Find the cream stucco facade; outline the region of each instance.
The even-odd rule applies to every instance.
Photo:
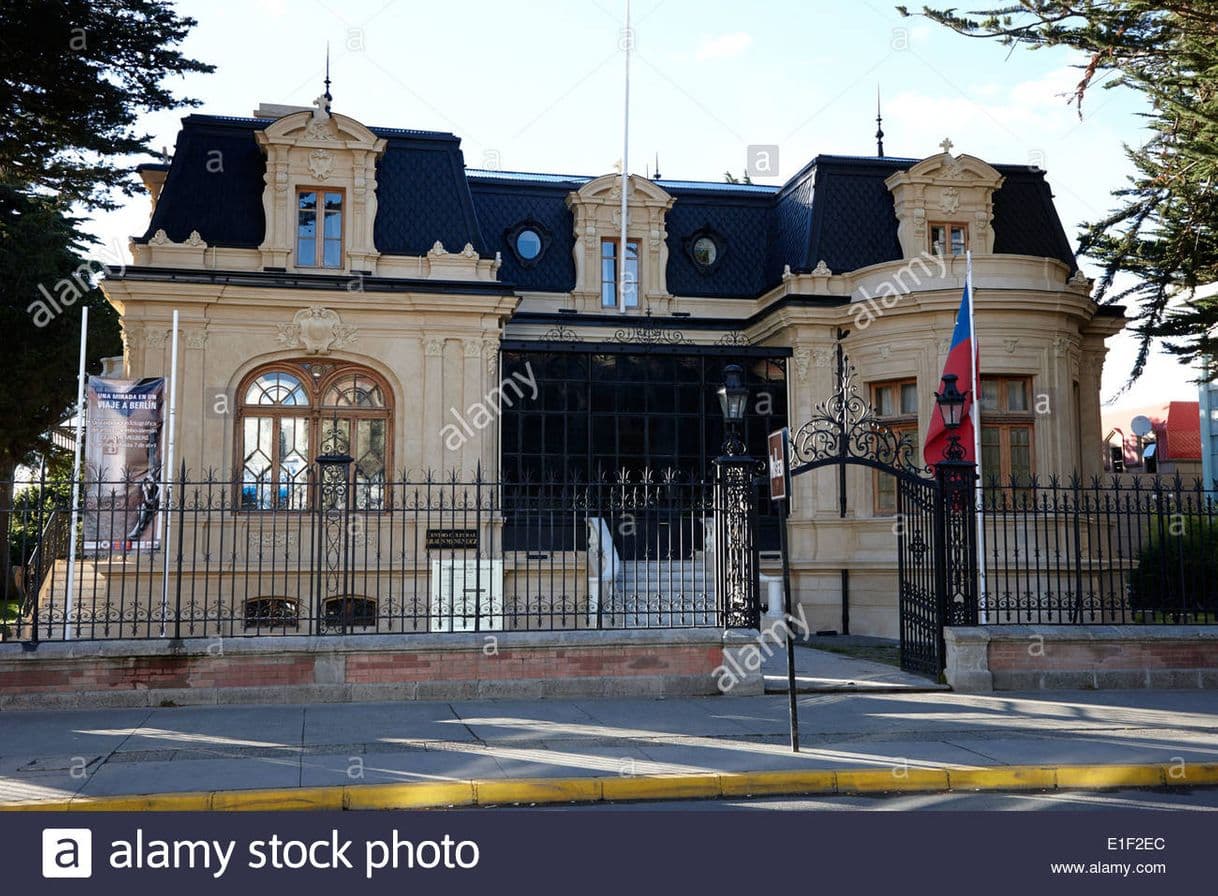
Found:
[[[271,363],[304,359],[319,365],[357,364],[377,373],[392,393],[389,448],[391,469],[482,471],[495,478],[500,462],[500,420],[474,431],[455,448],[445,443],[445,426],[499,386],[502,340],[543,345],[568,333],[585,343],[630,343],[629,330],[663,319],[689,348],[769,347],[786,356],[786,418],[794,431],[834,389],[838,337],[862,384],[915,379],[918,434],[927,432],[966,273],[964,256],[929,254],[926,227],[936,221],[963,222],[973,256],[977,331],[984,375],[1026,378],[1035,401],[1031,452],[1036,473],[1101,471],[1099,390],[1107,339],[1122,327],[1122,317],[1096,308],[1088,281],[1059,258],[996,251],[994,196],[1005,176],[981,159],[944,151],[907,165],[886,179],[902,257],[838,272],[823,263],[792,271],[753,297],[704,296],[670,291],[670,216],[683,200],[662,183],[635,176],[628,181],[629,238],[640,245],[640,302],[625,315],[601,308],[601,244],[620,232],[620,176],[590,178],[564,199],[572,218],[573,286],[560,291],[514,285],[501,276],[504,248],[480,252],[472,245],[445,245],[438,234],[429,251],[402,255],[377,248],[378,164],[386,152],[387,139],[351,118],[321,109],[287,115],[257,130],[254,138],[266,162],[261,194],[264,233],[258,246],[209,245],[201,228],[175,242],[162,229],[133,244],[134,264],[102,285],[123,319],[125,372],[132,377],[169,375],[171,314],[180,312],[177,451],[192,469],[232,476],[240,469],[239,389],[253,371]],[[796,480],[789,537],[796,593],[815,629],[841,629],[841,570],[850,573],[850,627],[855,634],[896,635],[894,518],[877,510],[872,472],[852,468],[847,475],[848,512],[840,517],[836,473],[821,471]],[[300,187],[342,193],[342,264],[323,270],[295,259],[296,197]],[[165,203],[164,171],[147,176],[154,198]]]

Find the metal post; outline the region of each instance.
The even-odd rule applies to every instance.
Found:
[[[82,310],[78,373],[77,412],[75,432],[71,495],[69,541],[66,576],[64,629],[64,640],[73,640],[72,618],[75,582],[75,571],[80,492],[81,456],[86,410],[85,396],[88,319],[89,307],[85,305]],[[99,482],[103,474],[99,469]]]
[[[176,578],[175,591],[174,634],[170,647],[182,647],[181,626],[182,572],[184,557],[183,547],[184,543],[184,520],[186,497],[185,485],[186,481],[186,464],[184,459],[180,466],[178,496],[179,506],[178,523],[178,535],[176,559],[177,574]],[[167,513],[166,522],[170,523],[171,517]],[[194,523],[197,527],[197,515]],[[166,576],[168,568],[168,563],[166,563]],[[167,506],[167,511],[172,510]]]
[[[937,463],[935,469],[939,492],[936,513],[937,566],[936,579],[941,617],[940,622],[940,657],[944,658],[942,630],[945,625],[977,625],[979,616],[975,489],[976,465],[955,455],[950,444],[947,458]],[[953,435],[952,442],[959,448],[958,439]]]
[[[760,624],[754,516],[754,477],[757,466],[756,460],[743,454],[743,444],[737,439],[729,438],[725,454],[713,460],[716,470],[716,493],[715,497],[717,593],[725,627],[758,629]]]
[[[339,632],[345,634],[347,629],[347,612],[351,595],[348,580],[348,545],[350,537],[349,514],[349,485],[350,467],[354,460],[338,442],[339,435],[336,420],[331,437],[334,442],[326,453],[315,458],[319,468],[318,498],[318,554],[316,558],[318,633],[325,631],[325,602],[327,595],[334,594],[340,601]]]
[[[792,752],[799,753],[799,733],[795,670],[794,633],[790,623],[794,619],[791,593],[787,533],[787,505],[788,498],[774,502],[778,505],[779,517],[780,549],[782,558],[784,603],[784,619],[786,647],[787,677],[790,741]]]

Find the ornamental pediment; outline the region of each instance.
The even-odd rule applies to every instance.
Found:
[[[258,142],[264,146],[273,144],[322,145],[332,144],[347,149],[364,149],[379,152],[383,150],[385,141],[377,136],[364,125],[348,116],[319,109],[293,113],[276,120],[258,134]]]
[[[905,258],[915,258],[925,253],[946,252],[961,254],[967,249],[975,253],[993,252],[993,193],[1002,186],[1004,178],[997,170],[980,158],[967,154],[953,155],[951,140],[943,140],[941,153],[928,157],[888,177],[884,182],[893,195],[894,208],[898,221],[898,237]]]

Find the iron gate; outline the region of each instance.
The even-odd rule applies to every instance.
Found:
[[[838,345],[838,387],[834,395],[815,407],[812,417],[795,430],[791,439],[792,477],[823,468],[837,468],[840,517],[847,516],[846,468],[853,465],[872,469],[896,479],[897,514],[894,520],[898,562],[898,604],[901,665],[904,670],[937,678],[945,666],[944,626],[977,624],[975,525],[974,507],[975,465],[955,457],[943,459],[933,469],[920,463],[919,450],[908,433],[898,432],[884,424],[856,389],[854,370]]]

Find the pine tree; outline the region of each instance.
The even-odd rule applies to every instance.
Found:
[[[1213,353],[1218,346],[1218,299],[1196,297],[1197,288],[1218,282],[1218,199],[1213,192],[1218,180],[1218,5],[1211,0],[1090,0],[1080,3],[1063,0],[1023,0],[1019,4],[968,13],[924,8],[921,14],[963,35],[998,41],[1010,47],[1069,47],[1085,54],[1073,98],[1081,116],[1085,96],[1095,88],[1128,87],[1146,96],[1150,136],[1141,147],[1125,147],[1136,171],[1127,185],[1112,191],[1119,204],[1107,218],[1082,224],[1079,249],[1102,266],[1095,297],[1102,303],[1137,303],[1134,328],[1142,343],[1130,379],[1140,377],[1155,339],[1186,362]],[[1118,274],[1132,275],[1134,284],[1122,290],[1114,287]]]
[[[167,77],[214,70],[211,66],[183,56],[176,48],[196,23],[192,18],[178,16],[169,3],[150,0],[7,0],[0,7],[0,90],[4,111],[0,118],[0,182],[34,187],[57,195],[64,204],[79,203],[86,207],[114,208],[117,203],[115,193],[133,195],[140,186],[124,156],[149,152],[149,136],[136,128],[139,114],[197,104],[174,96],[164,83]]]

